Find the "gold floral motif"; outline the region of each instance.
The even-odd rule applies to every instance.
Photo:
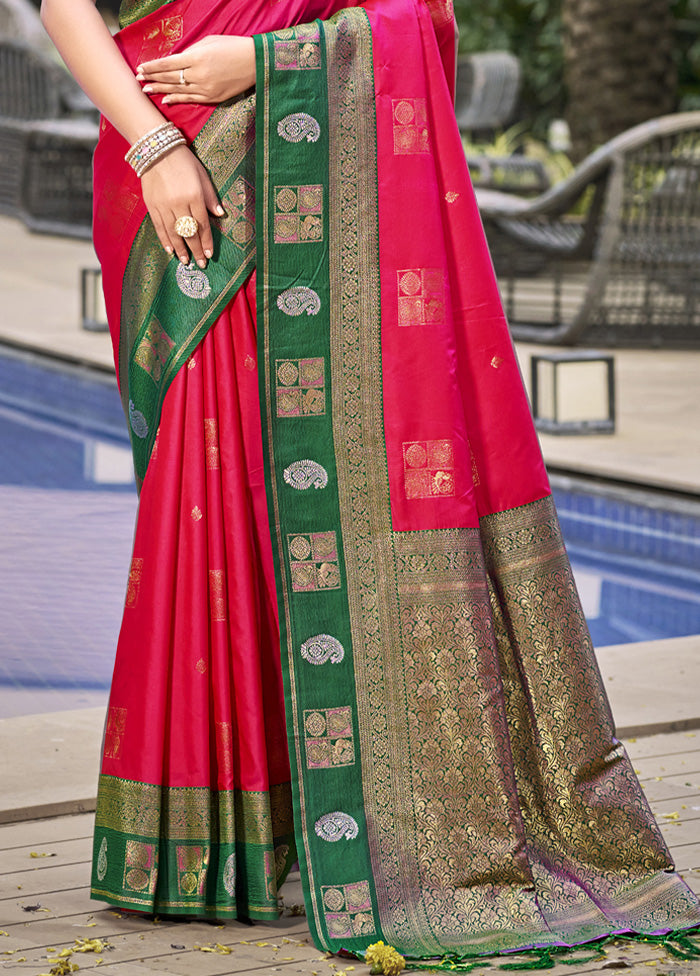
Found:
[[[156,383],[160,380],[163,368],[170,357],[175,345],[173,341],[163,328],[159,321],[154,317],[148,326],[134,354],[134,362],[147,372]]]
[[[673,865],[655,821],[651,817],[623,746],[615,739],[612,719],[550,496],[531,504],[482,519],[482,531],[491,585],[491,601],[506,696],[511,745],[530,849],[556,864],[562,876],[574,874],[587,888],[604,886],[610,899],[624,898],[631,877],[643,878]],[[625,864],[626,876],[619,874],[619,864]],[[537,739],[532,736],[533,721],[537,730]],[[553,880],[543,881],[543,892]]]
[[[336,536],[335,532],[289,534],[287,538],[287,546],[290,559],[290,570],[292,581],[292,589],[297,592],[325,589],[338,589],[341,585]]]
[[[276,391],[277,417],[300,417],[324,415],[326,411],[325,398],[325,363],[323,358],[276,360],[276,374],[278,383]]]
[[[210,610],[211,620],[215,622],[221,622],[227,620],[226,611],[225,576],[224,570],[209,570],[208,575],[209,582]]]
[[[276,70],[300,70],[319,69],[322,63],[318,29],[316,25],[310,24],[275,32],[274,53]]]
[[[127,714],[127,710],[125,707],[113,706],[109,706],[105,731],[104,754],[105,758],[114,759],[118,759],[124,733],[126,728]]]
[[[203,514],[199,506],[195,505],[191,511],[191,517],[194,522],[199,522],[203,518]]]
[[[155,844],[136,841],[130,839],[126,841],[123,888],[141,892],[146,892],[151,895],[154,893],[157,880],[158,858],[158,851]]]
[[[294,185],[292,186],[276,186],[274,194],[275,209],[274,220],[274,241],[278,244],[318,241],[323,240],[323,187],[319,185]]]
[[[219,779],[219,783],[224,782],[227,787],[231,782],[233,775],[233,744],[232,727],[230,722],[217,721],[215,724],[216,736],[216,755],[217,763],[220,769]]]
[[[178,874],[178,888],[180,895],[185,897],[200,896],[204,894],[209,858],[209,848],[198,845],[188,846],[178,845],[176,849],[176,855]]]
[[[445,316],[444,273],[441,269],[417,268],[400,270],[397,273],[398,311],[398,326],[442,324]]]
[[[204,418],[204,433],[206,466],[207,470],[218,470],[220,466],[219,439],[218,434],[218,422],[216,418]]]
[[[133,557],[131,564],[127,588],[127,592],[125,602],[125,608],[132,609],[137,605],[140,589],[144,563],[143,557]]]
[[[239,842],[261,845],[271,844],[274,837],[284,838],[293,831],[291,788],[289,783],[271,785],[269,791],[217,790],[207,788],[165,787],[124,780],[103,774],[100,778],[96,816],[96,826],[126,835],[157,838],[162,834],[174,841],[190,842],[212,837],[215,827],[218,832],[218,841],[223,844]]]
[[[408,499],[442,496],[446,497],[455,495],[454,457],[452,440],[432,440],[430,441],[407,442],[403,444],[405,494]]]
[[[304,726],[307,737],[305,743],[307,768],[318,769],[354,765],[355,761],[354,736],[352,721],[352,709],[348,706],[326,709],[304,710]]]
[[[184,26],[182,15],[174,15],[155,21],[144,30],[143,41],[138,57],[138,64],[159,58],[167,55],[177,43],[182,39]]]
[[[206,673],[207,669],[207,665],[206,661],[201,657],[196,663],[195,668],[198,673],[202,674]]]
[[[371,901],[370,888],[368,881],[361,881],[353,884],[333,886],[321,886],[323,904],[326,909],[325,918],[326,926],[330,936],[339,939],[363,935],[373,935],[376,929]]]
[[[421,98],[392,99],[392,109],[394,150],[394,154],[412,154],[429,152],[429,140],[427,124],[426,99]]]

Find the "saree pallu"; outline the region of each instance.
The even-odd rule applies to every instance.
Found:
[[[204,272],[163,256],[128,173],[115,208],[109,172],[120,138],[106,127],[98,162],[96,237],[142,498],[131,577],[143,610],[137,696],[120,675],[120,641],[98,801],[93,894],[121,904],[197,914],[268,916],[296,844],[311,931],[318,947],[359,952],[381,938],[410,956],[469,955],[583,943],[616,932],[660,933],[700,924],[700,906],[674,867],[614,728],[570,570],[477,213],[450,102],[452,20],[445,6],[413,0],[374,0],[355,7],[317,3],[212,5],[136,3],[121,44],[134,65],[148,42],[175,50],[205,33],[255,33],[258,93],[212,110],[171,111],[214,178],[227,213],[215,226],[216,254]],[[185,724],[171,721],[172,702],[191,695],[199,650],[173,646],[171,630],[145,627],[164,616],[198,639],[204,661],[227,679],[223,719],[219,680],[192,700]],[[188,543],[172,555],[195,521],[207,540],[193,569]],[[141,526],[166,566],[147,568],[138,551]],[[281,669],[290,767],[282,741]],[[151,587],[172,595],[156,612]],[[259,413],[249,384],[257,363]],[[137,704],[156,688],[157,708]],[[249,749],[241,742],[258,723]]]

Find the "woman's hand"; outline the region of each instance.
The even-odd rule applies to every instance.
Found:
[[[163,94],[165,104],[187,103],[216,104],[228,100],[253,86],[255,82],[255,51],[252,37],[211,35],[195,43],[182,52],[140,64],[137,69],[137,80],[145,83],[142,90],[148,94]]]
[[[181,146],[173,150],[153,165],[141,178],[143,196],[160,242],[168,253],[175,253],[182,263],[190,263],[188,249],[199,266],[204,268],[207,259],[213,256],[213,243],[209,213],[219,216],[224,214],[215,190],[205,169],[188,148]],[[175,230],[175,221],[182,216],[193,216],[198,224],[198,232],[192,237],[183,240]]]

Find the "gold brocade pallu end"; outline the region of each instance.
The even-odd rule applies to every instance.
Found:
[[[148,913],[200,917],[244,917],[263,920],[278,918],[277,892],[295,857],[289,783],[271,788],[269,793],[238,790],[217,791],[206,788],[183,788],[154,786],[102,775],[100,783],[95,832],[91,896],[118,906]]]

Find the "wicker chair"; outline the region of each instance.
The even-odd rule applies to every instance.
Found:
[[[569,178],[534,200],[477,188],[477,198],[514,338],[561,345],[581,342],[610,345],[699,347],[700,339],[700,111],[659,118],[636,127],[611,140],[582,163]]]
[[[519,60],[509,52],[492,51],[463,55],[458,60],[455,105],[456,118],[461,132],[491,131],[507,124],[513,117],[520,91],[521,72]]]
[[[89,238],[91,230],[92,193],[91,178],[92,156],[98,135],[97,113],[65,70],[40,51],[21,41],[0,36],[0,212],[21,217],[32,229],[59,234]]]

